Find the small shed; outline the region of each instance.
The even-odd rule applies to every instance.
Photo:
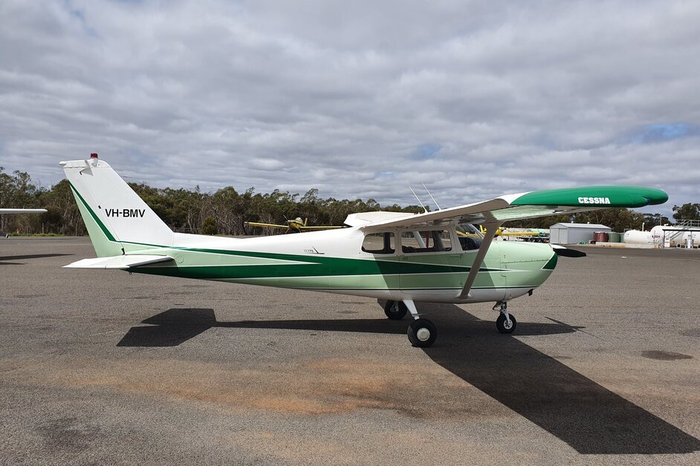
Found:
[[[577,244],[583,242],[589,242],[594,241],[594,232],[602,232],[611,233],[611,228],[601,224],[560,223],[550,226],[550,243],[557,244]]]

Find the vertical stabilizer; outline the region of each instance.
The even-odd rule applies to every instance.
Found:
[[[154,246],[172,246],[173,232],[106,162],[99,160],[94,153],[89,160],[66,161],[61,163],[72,190],[98,257],[121,255],[129,251]]]

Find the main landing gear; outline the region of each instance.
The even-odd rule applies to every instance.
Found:
[[[392,320],[402,320],[405,316],[408,311],[407,305],[400,301],[387,301],[384,307],[384,310],[387,317]]]
[[[516,329],[517,322],[514,316],[508,312],[507,307],[507,302],[503,301],[495,303],[493,310],[499,310],[500,314],[496,321],[496,327],[500,333],[508,334],[512,333]]]
[[[413,300],[405,300],[403,301],[387,301],[384,307],[385,313],[389,319],[396,320],[402,320],[409,311],[414,320],[410,324],[407,330],[407,335],[409,340],[414,347],[429,347],[437,340],[437,328],[430,320],[420,317]],[[494,305],[493,310],[498,310],[500,314],[496,321],[496,326],[499,332],[505,334],[513,333],[516,327],[517,322],[514,316],[508,312],[507,301],[499,301]]]
[[[401,320],[409,311],[414,320],[410,324],[407,330],[408,339],[414,347],[429,347],[437,340],[437,331],[436,327],[430,320],[420,317],[413,301],[411,300],[405,300],[403,301],[388,301],[384,308],[386,316],[393,320]]]

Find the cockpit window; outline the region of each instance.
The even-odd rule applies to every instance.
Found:
[[[395,252],[395,238],[393,233],[389,232],[385,232],[383,233],[372,233],[365,236],[362,247],[362,251],[373,254],[391,254]]]
[[[466,251],[479,249],[483,240],[483,236],[480,231],[473,225],[468,223],[457,225],[456,231],[462,250]]]
[[[451,238],[449,230],[430,230],[426,231],[407,231],[402,234],[402,252],[407,253],[438,252],[446,252],[452,250]]]

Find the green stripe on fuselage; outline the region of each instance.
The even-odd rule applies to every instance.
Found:
[[[354,259],[344,258],[241,251],[233,251],[175,248],[165,248],[173,249],[175,254],[183,254],[183,263],[170,266],[150,266],[135,268],[132,272],[148,273],[206,279],[295,277],[316,276],[394,275],[401,274],[468,273],[472,268],[467,265],[455,265],[435,263],[429,264],[395,260]],[[236,265],[236,257],[245,258],[253,257],[274,260],[273,264],[247,265]],[[200,262],[205,254],[213,255],[207,264]],[[435,262],[440,262],[440,256],[434,256]],[[290,261],[289,265],[278,263],[281,261]],[[481,271],[488,271],[488,267],[481,267]],[[226,255],[226,258],[221,258],[220,255]],[[226,261],[231,263],[221,263]]]
[[[315,255],[302,255],[262,252],[193,248],[164,248],[154,251],[142,251],[170,255],[177,258],[173,265],[154,265],[135,268],[131,272],[189,278],[215,280],[293,288],[326,289],[400,289],[422,288],[449,289],[462,288],[476,253],[447,254],[433,254],[417,256],[395,256],[385,259],[369,258],[365,259],[343,258]],[[474,288],[536,287],[542,284],[549,275],[553,266],[551,248],[547,253],[538,245],[523,245],[519,247],[512,245],[500,247],[511,257],[507,267],[502,269],[498,251],[489,253],[477,277]],[[252,258],[260,260],[257,265],[249,265]]]

